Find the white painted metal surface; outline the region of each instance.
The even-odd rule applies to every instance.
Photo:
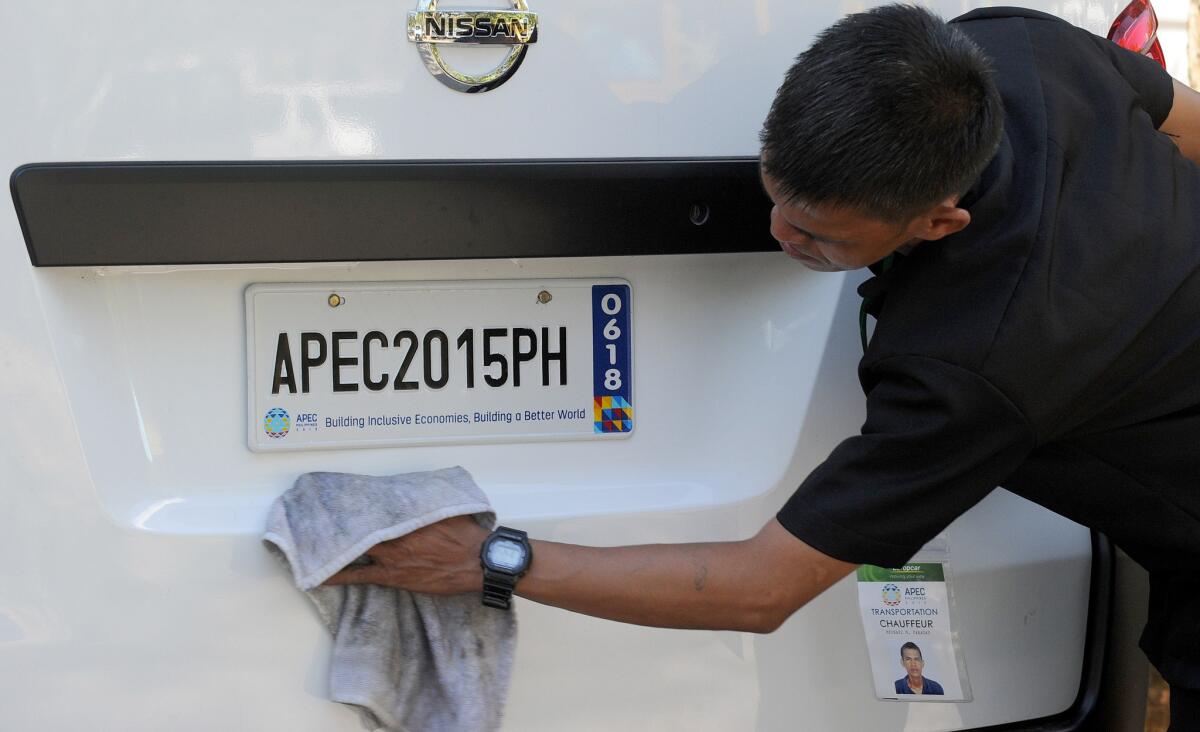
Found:
[[[0,207],[0,532],[0,729],[356,730],[356,715],[323,699],[328,646],[324,628],[257,541],[265,509],[304,470],[386,473],[462,464],[474,473],[506,521],[542,538],[599,544],[731,539],[753,533],[832,447],[861,424],[853,277],[811,274],[778,254],[549,260],[249,266],[32,269],[11,206]],[[755,154],[757,129],[784,68],[815,32],[858,5],[749,0],[567,1],[542,6],[542,36],[514,80],[488,95],[457,95],[427,75],[402,33],[407,5],[383,3],[77,3],[26,0],[0,4],[0,170],[35,161],[700,156]],[[976,695],[971,704],[913,706],[875,701],[851,581],[837,585],[770,636],[647,629],[602,622],[521,601],[521,636],[507,720],[509,730],[710,729],[953,730],[1055,713],[1070,705],[1078,688],[1090,561],[1087,531],[999,491],[950,529],[964,650]],[[246,450],[243,291],[258,282],[531,278],[623,278],[637,293],[638,431],[630,440],[256,454]],[[1116,3],[1074,1],[1041,6],[1102,34],[1118,10]],[[942,3],[947,17],[972,4]]]

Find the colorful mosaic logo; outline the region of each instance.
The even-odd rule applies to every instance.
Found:
[[[600,396],[594,398],[594,433],[630,432],[633,427],[633,410],[631,404],[624,398],[620,396]]]
[[[896,584],[885,584],[882,589],[882,600],[885,605],[890,606],[898,606],[901,602],[901,595],[900,590]]]
[[[264,420],[264,431],[269,437],[276,438],[284,438],[288,433],[291,425],[291,421],[288,412],[280,408],[272,408],[266,414]]]

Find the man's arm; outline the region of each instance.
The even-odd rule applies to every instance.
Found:
[[[1160,131],[1170,135],[1182,154],[1193,162],[1200,165],[1200,94],[1186,85],[1177,80],[1172,79],[1174,94],[1170,113],[1160,127]]]
[[[662,627],[741,630],[764,633],[773,631],[800,608],[857,566],[824,555],[793,536],[772,518],[754,538],[738,542],[595,548],[534,541],[534,566],[518,586],[518,594],[539,602],[618,621]]]
[[[847,558],[893,565],[906,561],[922,544],[1003,482],[1025,459],[1038,440],[1030,422],[1005,394],[976,372],[933,358],[909,355],[886,358],[871,367],[867,417],[862,433],[844,441],[805,481],[779,513],[789,530],[774,517],[752,538],[735,542],[589,548],[550,542],[534,542],[531,571],[517,586],[518,593],[535,601],[601,617],[654,626],[770,632],[804,604],[851,571],[856,565],[831,558],[796,538],[802,535]],[[483,587],[478,552],[487,532],[468,516],[443,521],[367,551],[377,564],[340,571],[331,581],[374,583],[434,594],[477,592]]]
[[[597,548],[534,540],[530,572],[518,583],[517,594],[538,602],[602,618],[657,627],[737,630],[766,633],[777,629],[791,614],[854,569],[855,565],[834,559],[806,545],[772,518],[754,538],[736,542],[651,545]],[[376,564],[347,568],[330,579],[327,584],[372,583],[434,594],[451,594],[479,591],[482,585],[478,551],[487,532],[469,518],[460,517],[435,524],[395,540],[378,545],[368,552]]]

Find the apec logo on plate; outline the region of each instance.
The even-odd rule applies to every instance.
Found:
[[[319,428],[318,419],[318,414],[314,412],[301,412],[296,415],[294,424],[296,431],[301,432],[310,431],[314,431]]]
[[[271,408],[266,414],[264,420],[264,430],[267,435],[273,438],[283,438],[288,434],[291,424],[289,413],[285,410],[280,408]]]
[[[281,408],[274,408],[268,411],[264,419],[264,432],[271,438],[283,438],[293,429],[298,432],[316,431],[319,427],[318,414],[314,412],[300,412],[295,415],[295,419],[291,420],[288,412]]]

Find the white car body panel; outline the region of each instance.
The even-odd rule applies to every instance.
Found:
[[[735,539],[755,533],[836,443],[861,425],[864,401],[856,381],[858,275],[814,275],[778,253],[560,259],[114,267],[31,268],[14,209],[0,208],[0,519],[0,730],[356,730],[357,715],[325,698],[329,641],[312,608],[258,541],[266,508],[302,471],[323,470],[383,474],[460,464],[471,470],[507,524],[528,529],[533,537],[597,545]],[[664,2],[569,0],[530,7],[541,14],[541,37],[511,82],[485,95],[454,94],[428,75],[402,31],[408,5],[392,3],[77,3],[25,0],[0,6],[0,84],[8,104],[0,122],[0,167],[10,171],[29,162],[494,159],[753,156],[758,128],[785,69],[816,31],[861,6],[760,0]],[[975,700],[962,704],[910,704],[875,701],[852,578],[836,586],[771,635],[649,629],[604,622],[519,600],[521,632],[505,724],[510,730],[952,730],[1052,715],[1069,708],[1079,691],[1091,563],[1089,531],[999,490],[949,528],[959,630]],[[253,283],[555,278],[624,278],[632,284],[639,427],[628,441],[419,447],[261,454],[246,449],[244,290]],[[1121,7],[1112,2],[1070,2],[1037,6],[1102,34]],[[935,7],[948,18],[974,6],[941,2]]]

